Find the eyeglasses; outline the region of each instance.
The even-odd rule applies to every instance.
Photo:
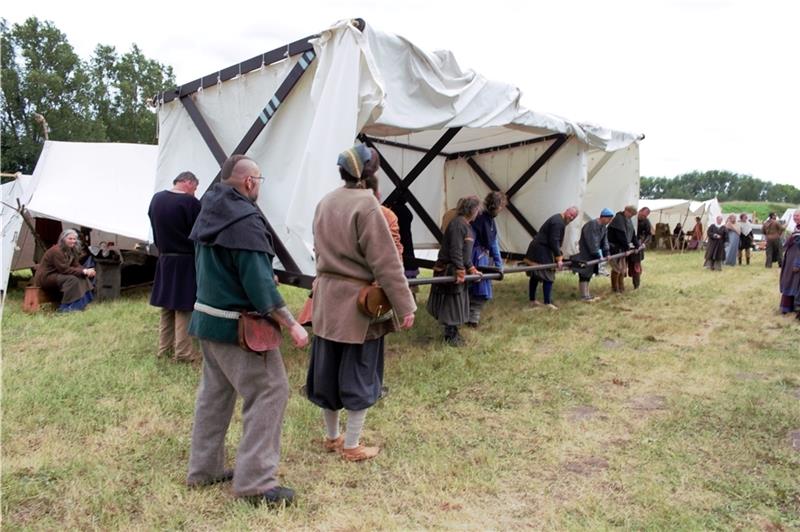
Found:
[[[265,177],[263,176],[248,176],[252,179],[260,181],[264,181],[265,179]]]

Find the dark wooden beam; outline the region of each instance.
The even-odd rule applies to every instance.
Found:
[[[383,204],[390,207],[394,203],[408,203],[440,244],[443,239],[443,234],[438,224],[434,221],[410,190],[402,188],[402,181],[397,173],[383,156],[370,139],[364,136],[359,137],[366,145],[374,149],[378,152],[380,159],[380,165],[386,175],[395,186],[397,190],[403,190],[403,193],[395,197],[393,203],[389,203],[389,197]]]
[[[258,69],[262,66],[268,66],[293,56],[310,50],[313,51],[313,46],[309,41],[319,35],[310,35],[286,45],[264,53],[242,62],[225,68],[219,71],[179,86],[171,90],[162,92],[154,98],[156,102],[160,101],[166,103],[173,100],[196,92],[202,88],[207,88],[215,85],[219,82],[226,81],[235,77]]]
[[[477,155],[515,148],[557,139],[564,135],[560,134],[553,134],[526,140],[507,144],[473,150],[452,153],[446,156],[448,160],[473,157]]]
[[[536,236],[538,231],[534,228],[523,214],[516,207],[509,199],[507,203],[506,207],[509,212],[532,237]],[[474,159],[470,157],[471,158],[467,158],[467,162],[476,174],[484,183],[489,188],[494,191],[500,191],[500,189]]]
[[[196,105],[191,96],[182,96],[180,100],[190,117],[198,131],[220,166],[221,167],[227,156],[222,148],[202,115]]]
[[[448,129],[436,143],[431,148],[426,154],[403,179],[401,185],[396,188],[387,198],[385,203],[392,203],[400,195],[404,193],[416,179],[433,160],[437,156],[441,153],[442,149],[452,140],[461,129],[461,127]]]
[[[506,194],[507,198],[510,200],[530,179],[538,170],[546,164],[549,160],[567,140],[569,136],[561,134],[557,137],[553,143],[533,164],[509,189]]]

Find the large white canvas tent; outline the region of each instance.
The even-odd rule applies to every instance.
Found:
[[[61,221],[65,227],[92,227],[91,239],[94,245],[104,241],[114,243],[117,249],[133,249],[137,243],[150,241],[150,229],[147,211],[154,189],[157,146],[140,144],[71,142],[46,141],[30,180],[25,185],[25,199],[22,203],[32,216]],[[16,240],[17,250],[9,267],[13,270],[34,266],[34,239],[27,227],[23,225]],[[8,279],[6,269],[3,278]]]
[[[670,231],[674,230],[677,223],[681,224],[684,232],[691,232],[695,225],[695,218],[700,216],[704,229],[716,220],[716,216],[721,215],[721,206],[715,198],[707,201],[697,201],[678,199],[640,199],[638,204],[639,208],[648,207],[651,211],[649,218],[652,224],[665,223],[669,225]]]
[[[382,157],[381,188],[385,202],[404,201],[414,210],[414,247],[436,246],[441,236],[438,224],[445,209],[454,205],[458,197],[500,189],[510,197],[510,206],[498,219],[504,251],[523,253],[536,229],[552,214],[574,204],[587,211],[588,217],[595,217],[603,206],[617,209],[638,199],[638,136],[521,108],[519,88],[487,79],[470,70],[462,70],[449,51],[426,53],[401,37],[382,32],[359,21],[342,21],[322,33],[258,56],[160,95],[157,188],[161,188],[181,170],[192,170],[201,181],[200,194],[210,185],[228,154],[245,153],[257,160],[267,178],[258,202],[273,227],[279,259],[286,270],[313,276],[314,270],[312,223],[314,208],[323,195],[341,185],[335,165],[338,154],[359,139],[377,148]],[[570,224],[566,239],[568,252],[578,239],[579,224]]]

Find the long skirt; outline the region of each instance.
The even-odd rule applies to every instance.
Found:
[[[433,284],[431,287],[426,309],[441,325],[450,326],[459,326],[465,323],[469,320],[469,302],[468,291],[464,285],[445,285]]]
[[[307,375],[306,387],[308,399],[313,403],[328,410],[338,410],[342,408],[349,410],[360,410],[371,407],[380,397],[382,387],[384,367],[384,337],[366,341],[362,344],[349,344],[334,341],[315,336],[312,340],[310,363]]]
[[[735,266],[737,262],[739,246],[739,235],[734,231],[728,231],[728,242],[726,243],[725,260],[725,264],[729,266]]]

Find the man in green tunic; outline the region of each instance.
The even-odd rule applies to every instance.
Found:
[[[288,310],[273,280],[272,258],[274,254],[265,218],[256,204],[263,177],[257,164],[245,155],[233,155],[223,164],[220,183],[212,185],[203,196],[201,210],[189,237],[195,243],[195,260],[197,279],[197,298],[189,327],[190,334],[199,337],[203,355],[203,373],[197,396],[187,483],[191,488],[233,479],[233,494],[256,503],[291,504],[294,498],[293,490],[278,485],[277,474],[280,451],[280,435],[283,416],[288,397],[288,380],[279,349],[255,354],[238,346],[238,316],[241,311],[254,311],[272,318],[286,328],[297,348],[308,344],[308,335]],[[225,470],[225,436],[233,411],[237,394],[243,397],[242,415],[243,430],[234,470]]]

